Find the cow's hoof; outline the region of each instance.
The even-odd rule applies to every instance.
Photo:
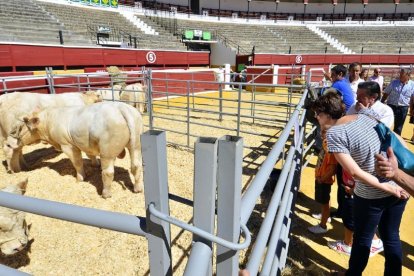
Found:
[[[84,181],[84,177],[85,178],[83,175],[79,174],[77,174],[76,178],[78,182]]]
[[[135,193],[139,193],[143,191],[143,188],[141,183],[140,185],[136,186],[135,185],[133,190]]]
[[[111,197],[111,193],[107,191],[103,191],[102,193],[102,197],[106,199],[106,198],[110,198]]]

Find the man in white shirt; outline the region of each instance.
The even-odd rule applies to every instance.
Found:
[[[374,73],[370,78],[369,76],[369,81],[374,81],[378,83],[380,87],[382,93],[383,89],[383,85],[384,79],[382,75],[381,74],[381,70],[380,68],[376,68],[374,69]]]
[[[380,101],[381,96],[380,93],[375,93],[376,89],[358,89],[357,96],[357,102],[348,109],[347,115],[359,113],[360,110],[366,108],[370,110],[369,114],[370,114],[377,119],[382,122],[388,127],[391,128],[394,122],[394,114],[392,108],[385,104]],[[366,82],[366,85],[375,86],[379,83],[369,81],[371,82]]]
[[[360,78],[359,73],[360,75],[361,69],[362,67],[360,63],[356,62],[354,62],[350,64],[348,70],[349,74],[347,79],[348,79],[352,89],[354,98],[356,101],[357,96],[357,92],[358,86],[359,83],[364,82],[364,80]]]

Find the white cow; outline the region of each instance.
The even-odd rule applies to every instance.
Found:
[[[21,165],[25,165],[25,164],[21,150],[20,152],[9,149],[4,141],[16,124],[21,124],[21,118],[25,115],[29,114],[37,110],[41,110],[48,107],[55,106],[82,106],[91,104],[102,101],[100,97],[93,93],[88,92],[82,93],[43,94],[26,92],[16,92],[12,93],[6,94],[0,96],[0,141],[3,145],[4,154],[5,154],[9,172],[19,172],[21,169]]]
[[[114,85],[113,88],[98,89],[94,93],[100,96],[104,100],[117,101],[121,101],[126,103],[137,108],[142,115],[146,110],[146,103],[145,105],[146,97],[146,87],[140,83],[135,83],[125,86],[123,89],[122,85]]]
[[[140,83],[135,83],[133,84],[127,85],[122,91],[120,95],[120,100],[125,102],[137,108],[140,112],[142,115],[146,110],[146,86],[145,86]]]
[[[25,220],[25,213],[21,211],[16,210],[3,207],[0,207],[0,249],[3,254],[7,255],[11,255],[16,253],[20,251],[25,248],[28,242],[28,229],[27,224]],[[3,189],[2,188],[2,192],[7,192],[19,194],[21,195],[25,193],[28,181],[27,179],[14,184],[8,186]]]
[[[47,108],[40,112],[24,118],[25,124],[19,127],[14,133],[15,137],[9,137],[9,147],[18,150],[24,145],[35,143],[42,141],[49,143],[59,150],[63,151],[70,159],[76,170],[76,177],[78,181],[84,181],[85,175],[81,151],[85,152],[90,159],[96,164],[96,156],[100,156],[103,186],[102,196],[106,198],[111,196],[111,185],[114,175],[114,162],[117,157],[121,158],[125,157],[125,148],[129,150],[131,161],[131,172],[134,178],[134,192],[139,192],[143,190],[142,167],[142,161],[140,137],[143,131],[142,115],[134,108],[121,102],[105,102],[83,107]]]

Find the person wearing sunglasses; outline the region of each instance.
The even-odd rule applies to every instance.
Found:
[[[382,93],[383,87],[384,79],[382,75],[381,74],[381,69],[379,68],[375,68],[374,71],[373,75],[369,77],[369,81],[373,81],[378,83],[380,87]]]

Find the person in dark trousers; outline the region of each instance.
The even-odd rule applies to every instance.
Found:
[[[399,78],[392,81],[384,90],[383,96],[381,100],[382,102],[386,102],[392,109],[394,113],[394,132],[401,136],[403,126],[410,106],[411,104],[411,110],[413,110],[413,102],[412,98],[414,98],[414,82],[410,80],[411,72],[410,68],[402,68],[400,72]]]

